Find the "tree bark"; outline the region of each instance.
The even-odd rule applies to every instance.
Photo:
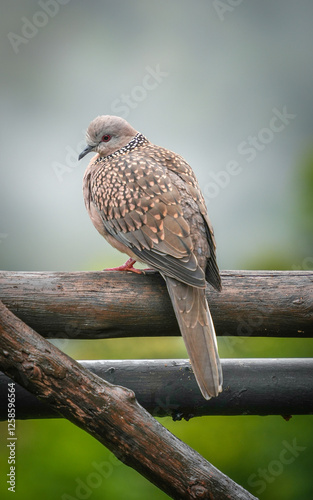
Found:
[[[148,273],[139,275],[132,273],[114,272],[34,273],[1,271],[0,276],[0,299],[15,314],[42,335],[48,338],[105,338],[137,336],[167,336],[180,334],[169,297],[163,280],[158,273]],[[211,288],[207,288],[207,296],[218,336],[313,337],[313,271],[223,271],[222,276],[223,290],[220,294]]]
[[[137,403],[133,391],[117,386],[111,385],[90,372],[55,347],[18,319],[0,301],[0,366],[3,371],[66,418],[88,432],[106,446],[122,461],[135,469],[174,499],[206,499],[225,500],[236,499],[247,500],[256,498],[215,468],[200,455],[174,436]]]
[[[92,360],[78,362],[84,367],[112,384],[124,386],[134,391],[138,402],[151,414],[158,417],[171,416],[173,420],[188,419],[196,416],[213,415],[281,415],[285,417],[293,415],[313,414],[313,358],[289,359],[223,359],[224,391],[216,398],[206,401],[200,393],[188,360]],[[16,384],[16,419],[52,418],[61,416],[26,390]],[[0,420],[7,420],[7,391],[9,378],[0,372]]]

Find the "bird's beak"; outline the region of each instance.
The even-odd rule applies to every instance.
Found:
[[[80,160],[86,155],[90,152],[93,151],[93,146],[89,145],[80,153],[80,154],[78,158],[78,160]]]

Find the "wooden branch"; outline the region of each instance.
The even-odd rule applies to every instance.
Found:
[[[174,436],[137,403],[133,391],[117,386],[113,386],[91,373],[40,336],[16,317],[0,301],[0,366],[4,373],[11,377],[48,404],[56,411],[89,433],[110,449],[122,461],[135,469],[174,499],[188,499],[213,498],[217,500],[236,499],[251,499],[256,498],[215,468],[200,455]]]
[[[80,361],[82,366],[111,383],[127,387],[135,392],[138,402],[154,416],[171,416],[175,421],[184,418],[188,420],[193,417],[207,415],[284,415],[313,414],[313,358],[289,359],[232,359],[222,360],[224,379],[224,390],[219,396],[208,401],[204,400],[200,393],[188,360],[150,360],[122,361],[118,360]],[[25,389],[16,384],[16,419],[43,418],[56,418],[61,416]],[[0,420],[7,420],[7,393],[9,378],[0,373]]]
[[[158,336],[179,335],[179,330],[163,280],[158,273],[150,273],[139,275],[133,273],[111,272],[43,273],[11,272],[1,271],[0,276],[0,299],[20,318],[42,335],[49,338],[105,338],[135,336]],[[313,271],[223,271],[222,276],[223,290],[220,294],[211,288],[207,290],[207,296],[218,335],[296,337],[313,337]]]

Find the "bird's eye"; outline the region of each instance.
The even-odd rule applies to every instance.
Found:
[[[109,135],[103,135],[101,139],[102,142],[109,142],[111,138],[111,136]]]

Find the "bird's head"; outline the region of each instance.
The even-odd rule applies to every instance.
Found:
[[[86,138],[87,146],[80,154],[78,158],[80,160],[87,154],[92,151],[99,154],[101,156],[107,156],[127,145],[130,141],[138,133],[135,129],[129,125],[127,121],[120,117],[107,115],[102,115],[94,119],[89,126],[86,133]]]

